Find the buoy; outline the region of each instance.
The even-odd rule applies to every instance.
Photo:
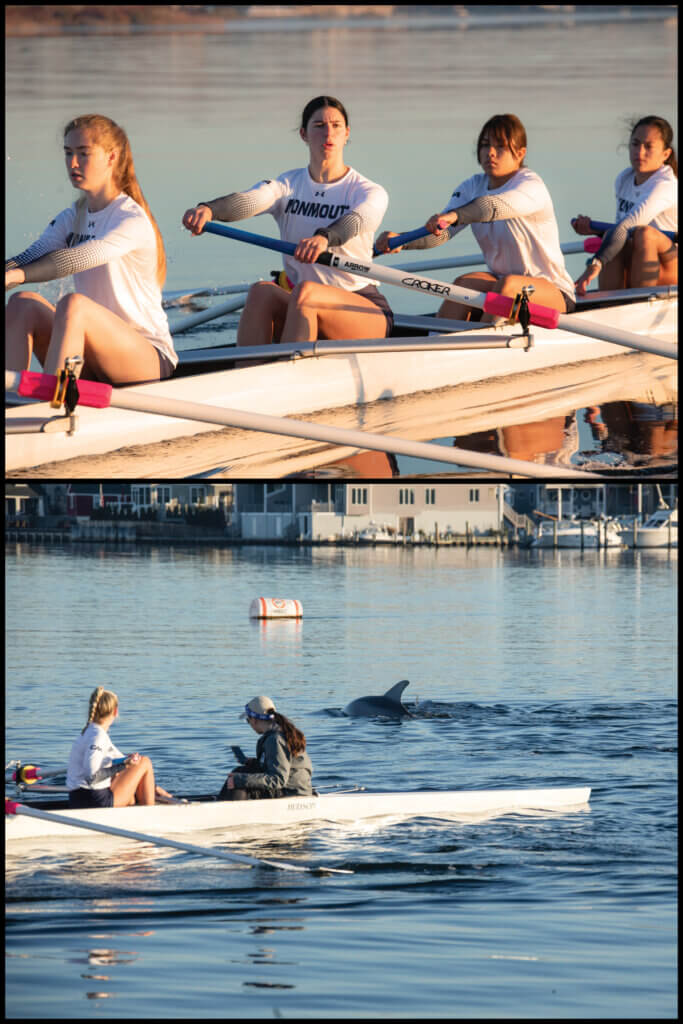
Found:
[[[301,601],[294,599],[283,599],[259,597],[252,600],[250,607],[250,618],[266,619],[275,618],[302,618],[303,612]]]

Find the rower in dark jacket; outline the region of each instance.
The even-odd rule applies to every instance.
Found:
[[[219,795],[220,799],[235,800],[298,795],[303,796],[312,794],[312,765],[307,753],[305,736],[290,720],[276,711],[272,700],[264,695],[250,700],[240,718],[246,718],[253,730],[259,734],[255,758],[250,758],[241,770],[231,771]]]

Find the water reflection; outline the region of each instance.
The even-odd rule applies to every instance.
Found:
[[[419,440],[430,440],[443,446],[522,460],[542,466],[560,466],[604,472],[611,470],[632,471],[647,469],[674,475],[677,471],[678,429],[677,380],[669,360],[630,354],[594,361],[581,367],[565,367],[472,386],[463,386],[367,406],[362,411],[365,430]],[[446,464],[378,453],[350,451],[342,457],[289,475],[309,478],[362,477],[377,479],[416,475],[447,475],[459,472]],[[342,413],[334,422],[349,425],[349,416]]]

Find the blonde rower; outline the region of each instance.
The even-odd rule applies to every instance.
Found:
[[[64,128],[64,152],[69,180],[83,195],[71,206],[56,216],[37,241],[6,263],[6,290],[27,283],[47,282],[74,274],[75,290],[65,296],[54,306],[38,293],[25,291],[12,295],[6,309],[6,368],[16,370],[28,369],[34,352],[47,374],[63,368],[66,357],[79,356],[84,359],[83,377],[117,384],[156,380],[170,376],[178,361],[160,299],[166,264],[162,238],[137,181],[128,137],[121,128],[107,117],[95,114],[75,118]]]
[[[542,179],[524,164],[527,148],[527,136],[522,122],[514,114],[502,114],[491,117],[481,129],[477,142],[477,157],[484,173],[473,175],[456,187],[444,211],[433,215],[425,224],[432,235],[409,244],[406,248],[430,248],[446,241],[470,224],[488,266],[486,272],[471,272],[456,278],[455,284],[483,292],[493,291],[514,298],[526,284],[535,288],[530,301],[566,313],[574,310],[574,284],[566,269],[560,246],[559,231],[550,194]],[[446,300],[439,309],[438,316],[455,319],[478,319],[479,313],[457,302]],[[377,249],[389,250],[394,233],[384,232],[377,241]],[[484,314],[483,320],[491,319],[490,314]]]
[[[662,232],[677,232],[677,161],[673,145],[673,129],[665,119],[652,115],[641,118],[632,126],[629,142],[630,167],[618,174],[615,183],[616,205],[616,223],[614,228],[606,233],[600,248],[576,283],[577,293],[583,295],[591,281],[599,275],[599,287],[604,290],[677,284],[677,244]],[[579,215],[572,222],[575,231],[582,235],[595,234],[587,215]]]
[[[235,221],[269,212],[275,218],[282,239],[297,245],[294,256],[284,256],[286,279],[283,285],[260,281],[250,289],[238,332],[238,345],[261,345],[276,342],[289,343],[327,338],[350,339],[388,336],[394,322],[388,303],[373,281],[314,263],[328,249],[361,263],[370,263],[374,236],[388,205],[387,191],[345,163],[344,148],[350,135],[347,112],[341,102],[333,97],[319,96],[310,101],[303,111],[299,134],[310,150],[308,166],[286,172],[275,179],[261,181],[248,190],[201,203],[185,212],[182,223],[194,234],[200,234],[208,220]]]
[[[149,805],[155,803],[155,799],[172,800],[171,794],[155,784],[153,767],[149,758],[137,752],[126,757],[127,766],[116,774],[108,776],[106,770],[116,760],[124,757],[109,737],[108,730],[118,716],[118,699],[116,695],[100,686],[93,691],[90,698],[88,720],[72,748],[67,773],[70,806],[77,808],[94,807],[120,807],[136,803]]]

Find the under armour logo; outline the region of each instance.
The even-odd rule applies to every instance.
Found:
[[[95,222],[91,221],[89,222],[88,223],[88,228],[94,228],[95,226]]]
[[[317,191],[313,194],[317,197],[318,196],[323,196],[325,195],[325,191]]]

